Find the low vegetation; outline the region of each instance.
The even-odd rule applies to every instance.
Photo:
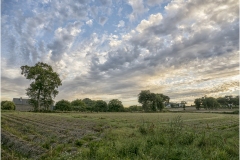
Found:
[[[16,106],[15,105],[12,101],[2,101],[1,104],[1,110],[15,110]]]
[[[77,159],[159,159],[223,159],[230,160],[239,159],[239,115],[229,114],[197,113],[100,113],[43,113],[27,112],[3,111],[1,119],[1,131],[2,143],[1,147],[2,155],[2,159]]]

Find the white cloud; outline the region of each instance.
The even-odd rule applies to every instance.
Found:
[[[125,22],[122,20],[120,20],[118,25],[116,26],[120,28],[125,26]]]
[[[93,20],[91,19],[87,21],[86,24],[90,26],[92,26],[93,22]]]
[[[146,29],[150,27],[155,25],[159,25],[160,24],[163,17],[161,17],[163,16],[159,13],[154,15],[152,14],[150,15],[148,20],[142,20],[140,24],[136,27],[136,30],[141,33],[142,32]]]
[[[129,16],[130,21],[133,21],[137,19],[138,17],[139,16],[148,11],[148,10],[149,9],[144,7],[144,3],[143,0],[128,0],[128,4],[131,6],[133,11],[132,12]]]

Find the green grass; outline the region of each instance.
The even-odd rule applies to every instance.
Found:
[[[167,159],[191,159],[195,160],[210,159],[215,159],[232,160],[239,159],[239,115],[229,114],[199,113],[42,113],[20,112],[2,112],[1,124],[1,128],[4,132],[9,133],[14,136],[13,141],[2,143],[2,159],[14,158],[19,159],[25,158],[30,159],[36,159],[31,155],[27,158],[23,148],[34,147],[42,148],[44,153],[36,151],[35,156],[41,159],[113,159]],[[17,149],[15,144],[23,144],[22,150]]]

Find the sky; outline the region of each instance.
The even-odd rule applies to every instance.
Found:
[[[112,99],[119,99],[125,107],[132,105],[138,105],[138,94],[143,90],[149,90],[154,93],[161,93],[170,97],[171,102],[187,101],[189,105],[193,103],[194,99],[205,95],[216,97],[228,95],[239,95],[239,4],[238,0],[137,0],[45,0],[38,1],[23,0],[1,0],[1,100],[9,100],[20,97],[27,98],[26,91],[31,82],[22,75],[20,67],[24,65],[32,66],[39,62],[43,62],[52,66],[55,72],[59,74],[63,84],[58,88],[59,93],[54,100],[58,101],[62,99],[70,100],[89,98],[95,100],[103,100],[107,102]]]

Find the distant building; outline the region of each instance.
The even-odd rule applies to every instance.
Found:
[[[185,105],[184,104],[183,102],[179,103],[174,103],[170,102],[167,106],[166,104],[166,108],[181,108]]]
[[[28,103],[29,99],[24,99],[21,97],[19,98],[13,98],[13,101],[16,107],[16,110],[19,111],[32,111],[33,109],[33,107]]]

